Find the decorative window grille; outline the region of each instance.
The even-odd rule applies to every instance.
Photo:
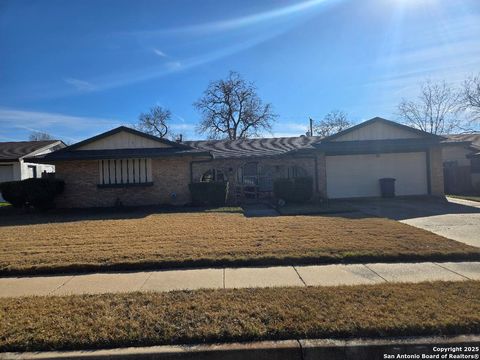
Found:
[[[101,185],[119,185],[140,184],[144,184],[152,182],[151,159],[141,158],[139,159],[122,159],[100,160],[99,163],[99,172],[100,176],[99,183]]]

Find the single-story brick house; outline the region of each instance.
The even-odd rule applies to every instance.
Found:
[[[444,138],[424,132],[381,118],[374,118],[327,138],[311,137],[270,138],[226,140],[189,141],[180,143],[158,138],[123,126],[30,161],[56,165],[56,177],[65,180],[65,191],[58,202],[59,206],[72,207],[112,206],[120,201],[124,205],[171,204],[184,204],[190,202],[189,183],[203,181],[229,181],[229,197],[232,201],[272,195],[273,179],[285,177],[312,176],[315,196],[331,198],[375,197],[380,195],[379,178],[391,177],[396,179],[396,194],[400,196],[417,195],[429,195],[440,196],[444,195],[442,152]]]

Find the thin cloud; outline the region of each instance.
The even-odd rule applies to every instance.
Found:
[[[340,1],[341,0],[308,0],[296,4],[258,13],[240,17],[194,25],[168,29],[154,30],[126,32],[122,33],[127,35],[144,36],[154,36],[170,34],[192,34],[219,32],[230,30],[235,30],[241,28],[250,27],[254,25],[307,12],[313,9]]]
[[[184,123],[186,124],[173,124],[169,127],[172,129],[178,131],[182,130],[185,131],[193,131],[195,130],[195,126],[194,124],[190,124]]]
[[[300,19],[314,16],[314,9],[322,10],[325,6],[337,3],[344,0],[309,0],[297,4],[279,8],[243,17],[203,24],[183,27],[178,29],[117,33],[121,35],[147,37],[151,35],[165,35],[170,37],[186,31],[188,36],[198,37],[203,42],[202,31],[216,31],[221,38],[220,44],[232,44],[208,50],[180,59],[147,68],[143,67],[122,73],[115,73],[103,75],[86,80],[82,80],[71,78],[63,79],[76,89],[59,89],[35,95],[35,98],[57,98],[76,95],[82,92],[102,91],[163,77],[179,71],[185,71],[223,58],[241,52],[279,36],[296,26],[298,22],[292,21],[295,15]],[[242,29],[249,32],[243,36],[244,41],[238,41],[238,36],[227,31],[228,29]],[[163,57],[168,54],[157,48],[151,50],[158,56]],[[273,24],[274,20],[283,21],[283,26]],[[265,26],[264,30],[255,29],[253,25]],[[234,39],[230,39],[233,35]]]
[[[181,68],[182,67],[182,63],[179,61],[173,61],[165,64],[165,65],[168,69],[174,71],[172,70],[177,70]]]
[[[9,129],[13,132],[19,129],[31,131],[39,129],[52,134],[60,138],[67,138],[75,141],[80,140],[63,135],[64,134],[75,132],[82,132],[86,129],[91,129],[93,133],[99,132],[99,127],[106,130],[121,124],[121,121],[117,119],[110,119],[94,117],[88,117],[69,115],[60,113],[56,113],[33,111],[21,109],[7,108],[0,108],[0,127],[4,129]]]
[[[94,91],[96,87],[91,83],[87,81],[73,78],[64,78],[64,80],[67,84],[71,85],[77,89],[77,90],[84,91]]]
[[[157,55],[163,58],[164,58],[168,57],[166,53],[165,53],[159,49],[157,48],[153,48],[153,52]]]

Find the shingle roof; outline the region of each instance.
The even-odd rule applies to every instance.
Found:
[[[449,142],[471,142],[471,145],[479,149],[480,149],[480,132],[475,132],[477,133],[461,134],[454,134],[446,135],[448,143]]]
[[[85,150],[77,151],[66,148],[47,154],[30,158],[27,159],[32,162],[47,163],[51,161],[90,160],[107,159],[138,158],[142,158],[147,157],[156,158],[176,156],[210,156],[208,153],[194,149],[182,148],[148,148],[126,149]]]
[[[256,138],[232,140],[217,140],[195,141],[186,141],[182,143],[203,151],[210,151],[215,158],[235,158],[256,157],[282,155],[290,152],[308,149],[312,149],[312,144],[321,140],[321,137],[315,136],[311,137],[303,136],[298,137],[263,138]]]
[[[48,146],[48,145],[53,144],[58,142],[58,140],[48,140],[44,141],[32,141],[10,142],[0,142],[0,161],[4,162],[7,161],[14,161],[18,160],[18,159],[38,150]]]

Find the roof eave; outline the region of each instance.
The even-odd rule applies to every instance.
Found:
[[[183,153],[157,154],[122,154],[100,155],[87,155],[78,157],[70,156],[54,156],[36,157],[28,158],[28,162],[34,163],[45,164],[51,164],[59,162],[69,161],[89,161],[113,159],[123,159],[127,158],[131,159],[142,158],[158,158],[181,157],[205,157],[212,158],[212,155],[208,152],[188,152]]]
[[[52,147],[62,144],[64,145],[64,147],[58,150],[61,150],[66,147],[66,144],[64,142],[60,140],[56,140],[56,141],[49,144],[41,148],[37,149],[34,151],[19,157],[18,159],[21,160],[25,160],[25,158],[27,158],[31,156],[36,156],[34,155],[45,150],[47,150]]]

